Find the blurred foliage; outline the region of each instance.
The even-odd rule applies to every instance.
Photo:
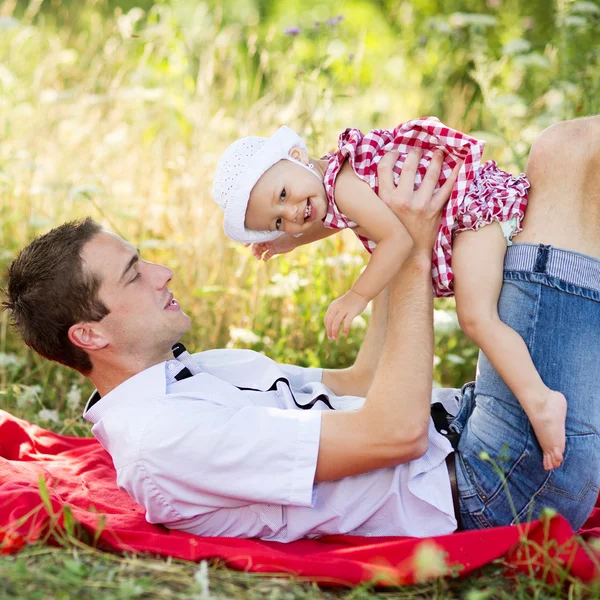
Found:
[[[4,0],[0,5],[0,172],[1,264],[6,267],[22,244],[62,221],[90,214],[114,231],[137,243],[146,258],[168,264],[176,273],[171,286],[195,324],[184,342],[196,350],[222,346],[251,347],[284,362],[333,367],[351,365],[369,318],[359,319],[348,338],[336,343],[326,340],[322,319],[329,302],[347,290],[367,258],[349,232],[263,264],[254,261],[246,249],[223,238],[220,215],[210,196],[212,174],[221,151],[239,135],[271,133],[283,123],[303,134],[314,154],[322,154],[335,145],[338,133],[346,127],[389,127],[419,115],[434,114],[450,125],[488,140],[486,155],[514,173],[524,169],[529,146],[544,127],[559,120],[598,112],[600,93],[599,48],[600,2],[561,0],[350,0],[337,2],[256,0],[151,1],[77,0]],[[0,330],[0,405],[35,419],[42,408],[59,410],[59,422],[50,426],[75,434],[85,431],[78,422],[79,407],[67,400],[68,391],[90,385],[64,368],[47,364],[23,348],[4,318]],[[453,300],[439,300],[436,307],[436,385],[456,386],[473,377],[477,352],[457,329]]]

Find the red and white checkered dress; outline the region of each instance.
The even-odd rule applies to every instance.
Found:
[[[442,170],[436,189],[445,183],[459,160],[464,160],[449,200],[444,210],[432,258],[432,275],[434,291],[437,297],[453,295],[453,275],[451,264],[453,236],[460,231],[477,229],[496,220],[501,222],[516,218],[516,232],[520,231],[528,198],[527,191],[530,185],[524,173],[517,177],[499,169],[496,161],[489,161],[479,166],[485,143],[467,135],[449,128],[434,117],[424,117],[403,123],[393,130],[373,130],[364,135],[359,129],[346,129],[339,137],[338,150],[327,155],[329,163],[324,175],[324,183],[329,202],[327,215],[323,220],[325,227],[339,229],[358,226],[340,211],[335,201],[335,180],[345,161],[349,161],[355,173],[378,193],[377,164],[388,151],[399,151],[400,155],[394,167],[394,179],[397,184],[407,153],[413,148],[420,148],[423,153],[419,164],[415,181],[415,190],[421,183],[436,149],[445,151]],[[370,254],[376,246],[373,241],[356,234]]]

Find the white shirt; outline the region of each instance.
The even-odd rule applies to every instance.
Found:
[[[321,413],[325,410],[356,410],[365,400],[354,396],[337,397],[321,383],[322,370],[278,364],[261,354],[246,350],[213,350],[193,355],[202,372],[186,379],[167,383],[166,363],[160,363],[130,378],[84,412],[85,418],[93,423],[92,432],[112,457],[117,474],[117,484],[145,508],[147,521],[205,536],[255,537],[285,542],[300,538],[342,533],[369,536],[391,535],[426,536],[448,534],[457,528],[445,458],[452,449],[448,440],[437,432],[430,421],[428,453],[410,463],[315,485],[314,481],[320,437]],[[451,413],[457,412],[453,391],[433,390]]]

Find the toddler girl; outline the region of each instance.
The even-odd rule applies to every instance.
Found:
[[[444,152],[443,165],[438,187],[459,170],[451,196],[445,208],[433,252],[432,269],[433,290],[438,297],[455,295],[458,320],[465,333],[478,345],[519,400],[532,425],[543,452],[544,469],[550,470],[561,465],[565,442],[566,397],[550,389],[541,381],[523,338],[499,319],[497,305],[502,284],[504,254],[512,236],[521,230],[529,184],[524,174],[517,178],[499,169],[494,160],[479,165],[485,143],[447,127],[432,116],[403,123],[393,130],[374,130],[364,134],[356,129],[346,129],[339,137],[337,150],[318,160],[309,157],[303,141],[287,127],[280,128],[271,138],[248,137],[237,140],[225,152],[218,163],[212,195],[224,211],[224,231],[231,239],[251,245],[254,256],[266,259],[323,238],[343,228],[351,228],[371,255],[369,263],[348,292],[333,302],[328,309],[324,320],[329,338],[336,339],[341,325],[346,335],[353,319],[383,290],[411,250],[412,240],[400,221],[378,197],[377,164],[390,150],[399,153],[394,169],[396,184],[407,154],[416,147],[421,153],[415,184],[418,188],[435,152]]]

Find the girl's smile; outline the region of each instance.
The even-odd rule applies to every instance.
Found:
[[[245,218],[245,227],[252,230],[263,231],[279,231],[291,234],[305,233],[316,221],[324,219],[327,212],[327,198],[324,186],[318,175],[306,167],[284,159],[275,164],[263,174],[251,191]],[[315,169],[322,170],[321,165],[317,165]]]

